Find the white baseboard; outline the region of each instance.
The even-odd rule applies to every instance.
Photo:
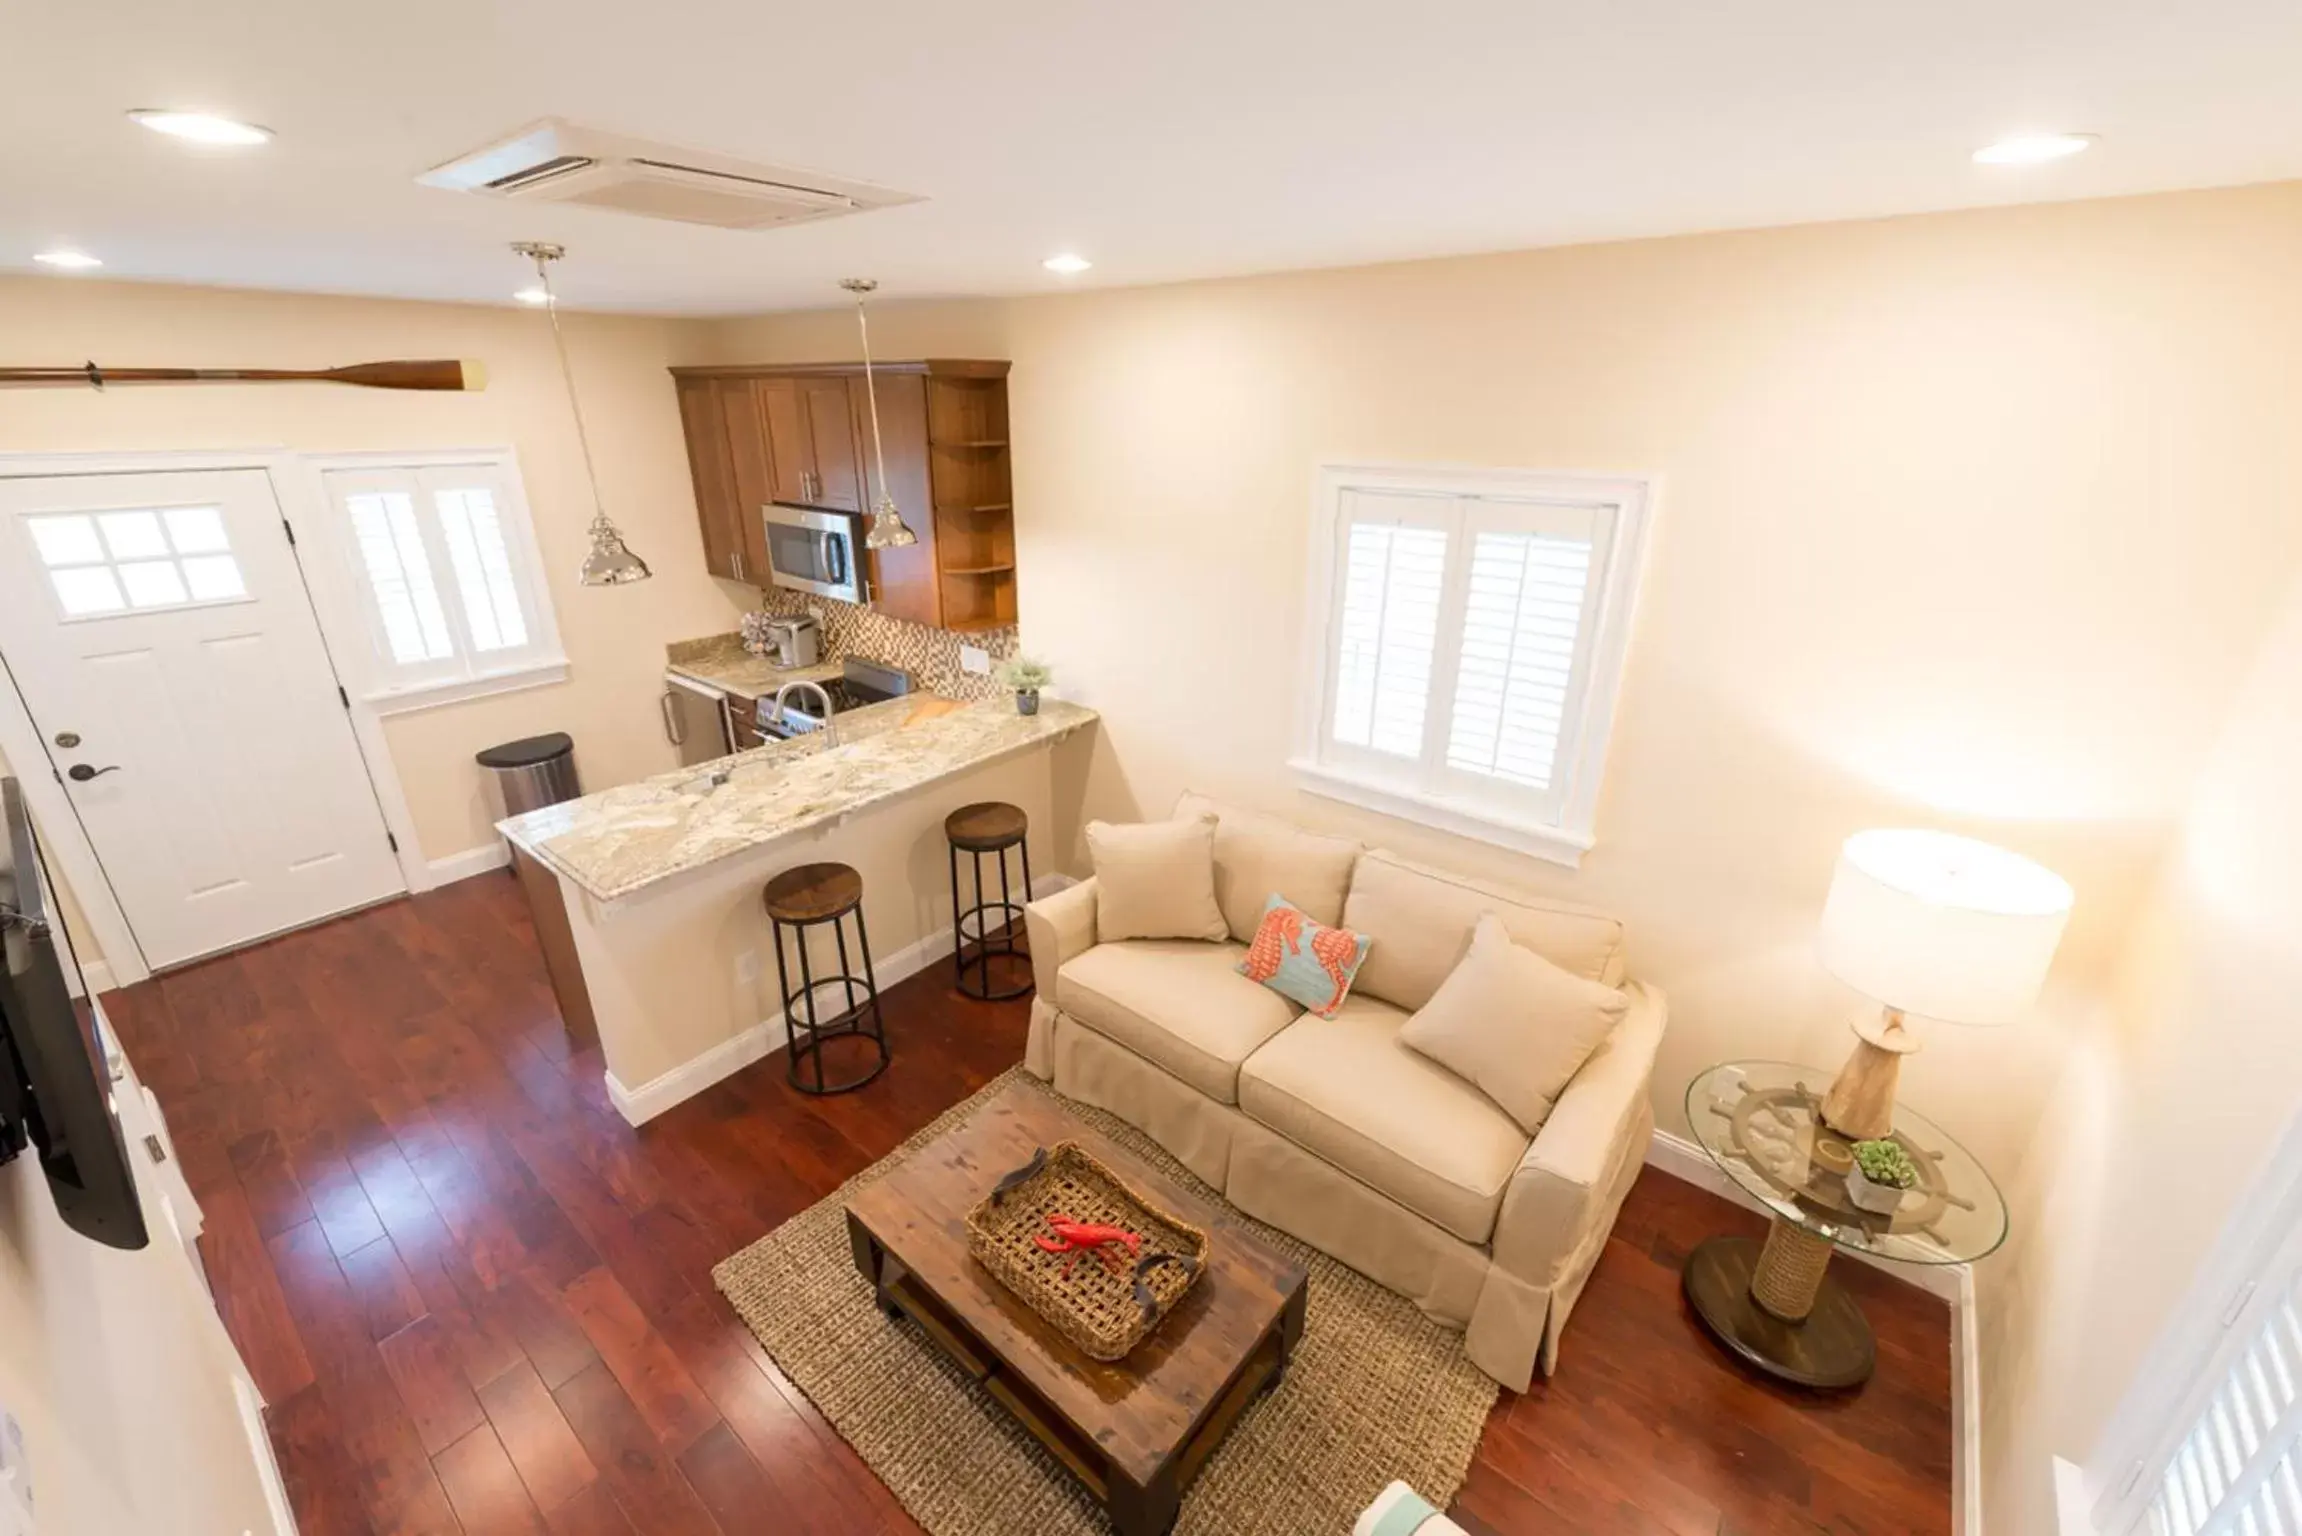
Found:
[[[82,962],[80,968],[86,993],[93,998],[122,984],[115,979],[111,967],[105,960],[98,958]]]
[[[630,1125],[638,1126],[739,1071],[785,1048],[783,1017],[778,1013],[698,1056],[636,1087],[624,1085],[611,1070],[604,1074],[610,1100]],[[878,986],[884,991],[953,953],[953,932],[940,929],[891,954],[875,958],[873,969]],[[1031,886],[1031,900],[1041,899],[1077,882],[1069,875],[1057,874],[1036,877]]]
[[[428,890],[505,867],[511,861],[508,847],[501,839],[445,857],[429,861],[425,866],[426,882],[424,889]]]
[[[1843,1248],[1842,1255],[1883,1271],[1945,1300],[1951,1308],[1953,1491],[1956,1536],[1982,1536],[1980,1383],[1972,1266],[1966,1265],[1908,1265]],[[1652,1133],[1646,1164],[1762,1214],[1769,1214],[1764,1205],[1723,1172],[1697,1144],[1659,1128]]]

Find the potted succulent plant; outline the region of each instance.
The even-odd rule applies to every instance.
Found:
[[[1003,663],[997,672],[997,681],[1014,691],[1018,713],[1022,715],[1034,715],[1038,711],[1040,691],[1052,681],[1052,670],[1042,662],[1019,655]]]
[[[1860,1140],[1853,1147],[1854,1162],[1845,1176],[1850,1198],[1860,1209],[1890,1216],[1898,1209],[1906,1192],[1917,1186],[1919,1176],[1917,1166],[1899,1142],[1890,1139]]]

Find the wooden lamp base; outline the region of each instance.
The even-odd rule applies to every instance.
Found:
[[[1884,1138],[1891,1130],[1901,1058],[1919,1049],[1918,1038],[1905,1028],[1902,1011],[1886,1006],[1876,1016],[1860,1015],[1851,1025],[1858,1042],[1822,1102],[1820,1113],[1825,1124],[1851,1140]]]

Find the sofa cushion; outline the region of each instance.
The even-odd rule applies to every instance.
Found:
[[[1362,845],[1351,839],[1310,833],[1277,818],[1228,806],[1186,791],[1173,813],[1179,819],[1210,815],[1218,819],[1214,848],[1216,894],[1232,939],[1251,944],[1269,897],[1276,893],[1323,925],[1340,924],[1346,892]]]
[[[1058,973],[1056,1003],[1062,1013],[1132,1051],[1222,1104],[1236,1104],[1239,1066],[1301,1011],[1283,996],[1237,973],[1247,949],[1240,944],[1175,940],[1137,940],[1097,945],[1064,965]]]
[[[1532,1136],[1541,1129],[1559,1095],[1628,1011],[1629,998],[1620,991],[1569,973],[1533,951],[1512,942],[1500,919],[1490,912],[1479,918],[1468,953],[1427,1004],[1408,1018],[1401,1032],[1401,1042],[1477,1086]]]
[[[1405,1011],[1380,1001],[1353,994],[1332,1020],[1306,1018],[1290,1026],[1251,1057],[1239,1073],[1239,1108],[1250,1118],[1463,1240],[1483,1244],[1491,1236],[1501,1197],[1530,1144],[1529,1135],[1478,1089],[1399,1042]]]
[[[1357,992],[1413,1011],[1427,1004],[1467,951],[1480,913],[1495,912],[1514,942],[1536,952],[1568,972],[1613,987],[1624,980],[1622,923],[1608,916],[1572,906],[1546,903],[1412,864],[1380,849],[1362,855],[1354,870],[1342,920],[1345,926],[1372,939],[1369,955],[1354,984]]]
[[[1084,829],[1097,886],[1097,935],[1102,942],[1164,938],[1218,941],[1227,937],[1226,921],[1215,897],[1213,849],[1216,824],[1211,816],[1124,825],[1091,820]]]

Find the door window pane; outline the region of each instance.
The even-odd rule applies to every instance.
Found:
[[[202,554],[228,551],[230,546],[218,509],[210,505],[167,509],[163,514],[172,546],[178,554]]]
[[[110,568],[102,565],[55,569],[49,574],[66,615],[74,617],[87,616],[122,611],[127,605]]]
[[[126,562],[116,568],[131,606],[139,609],[175,605],[189,601],[189,594],[177,567],[171,560]]]
[[[153,511],[108,512],[99,515],[98,520],[111,555],[116,560],[132,560],[165,557],[169,549],[159,518]]]
[[[231,554],[191,556],[182,561],[182,570],[193,600],[202,602],[227,600],[246,596],[246,591],[240,568]]]
[[[47,515],[28,519],[35,545],[44,563],[50,567],[103,562],[105,554],[92,519],[83,515]]]

